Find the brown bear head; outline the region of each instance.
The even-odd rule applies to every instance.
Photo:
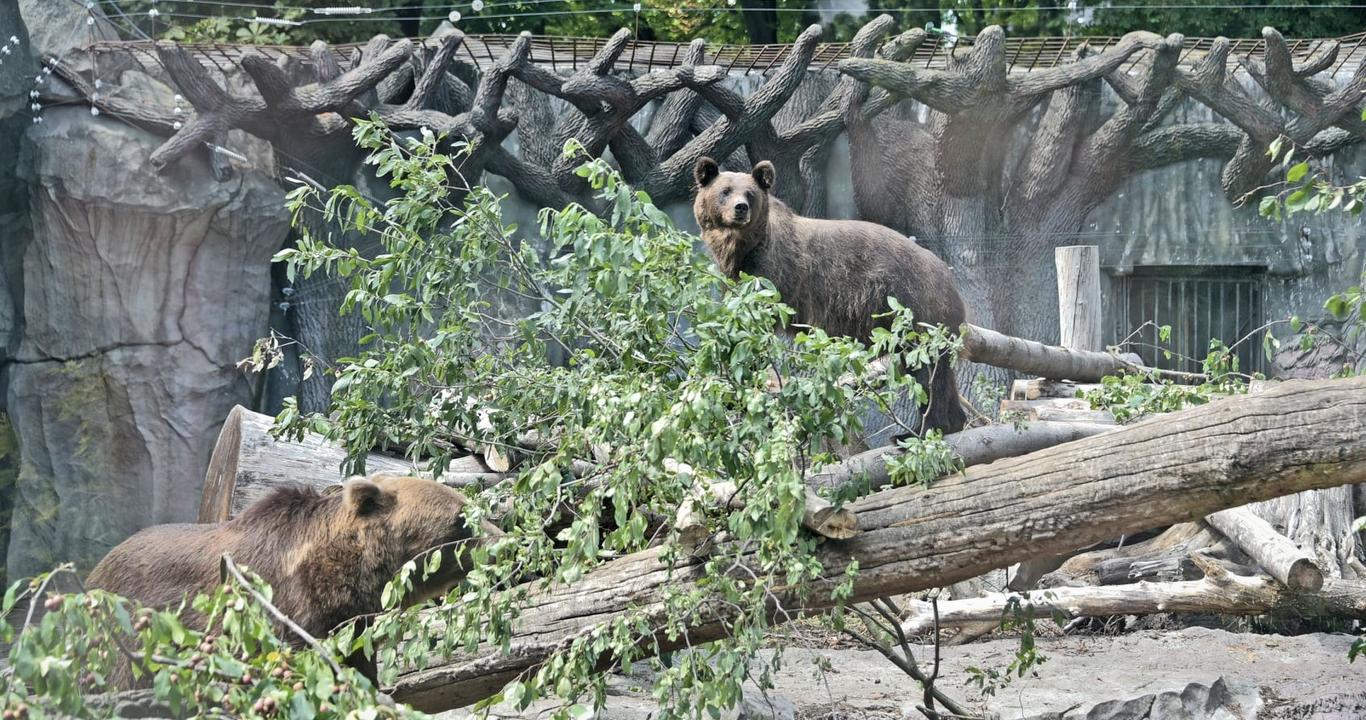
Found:
[[[372,557],[385,558],[385,570],[392,574],[405,562],[435,550],[444,553],[439,572],[423,581],[420,572],[413,578],[415,586],[409,601],[418,602],[442,594],[459,582],[469,570],[469,544],[495,542],[503,533],[495,526],[486,521],[478,535],[467,525],[462,511],[468,499],[458,491],[431,480],[406,476],[377,474],[366,478],[350,479],[342,488],[342,510],[361,547]]]
[[[749,174],[736,172],[722,172],[716,162],[708,157],[703,157],[695,164],[694,175],[697,187],[694,205],[695,216],[702,230],[726,230],[746,232],[761,231],[767,220],[769,205],[768,193],[774,185],[775,169],[770,161],[758,162]]]

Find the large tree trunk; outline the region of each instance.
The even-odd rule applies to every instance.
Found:
[[[1291,382],[1263,394],[1216,402],[1026,456],[973,468],[925,487],[906,487],[874,494],[853,505],[864,532],[850,540],[827,542],[817,551],[827,576],[806,586],[805,609],[827,609],[850,561],[860,565],[850,602],[947,585],[1030,557],[1073,549],[1123,534],[1191,519],[1241,503],[1366,480],[1366,377],[1346,380]],[[568,587],[533,585],[506,648],[488,645],[427,669],[401,674],[394,697],[426,711],[461,706],[491,694],[522,673],[534,668],[576,636],[624,615],[660,613],[664,590],[683,590],[704,579],[700,562],[668,569],[658,548],[611,562]],[[694,645],[726,634],[724,610],[701,616],[687,637]],[[683,639],[656,638],[659,650],[678,647]]]

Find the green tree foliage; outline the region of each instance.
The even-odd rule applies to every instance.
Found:
[[[324,193],[303,186],[288,197],[297,220],[307,208],[377,238],[384,250],[372,259],[308,233],[279,256],[291,275],[326,272],[351,285],[343,311],[360,315],[372,330],[361,355],[336,366],[332,414],[306,416],[289,407],[278,420],[283,435],[313,429],[345,443],[357,472],[368,448],[399,443],[440,473],[459,443],[503,447],[531,433],[542,440],[511,479],[470,497],[470,519],[498,517],[508,536],[494,547],[477,549],[468,576],[436,612],[399,611],[416,575],[439,570],[440,553],[408,564],[382,593],[386,612],[361,633],[345,627],[311,653],[290,648],[268,623],[269,589],[243,579],[193,604],[210,619],[206,634],[187,630],[170,614],[140,610],[99,592],[46,600],[51,611],[19,636],[6,695],[10,710],[96,715],[84,696],[102,689],[115,663],[128,660],[154,678],[157,696],[181,708],[220,707],[231,716],[378,717],[407,712],[379,705],[371,687],[333,660],[357,649],[378,654],[382,679],[460,648],[503,644],[525,601],[523,581],[573,584],[602,562],[663,542],[670,566],[686,558],[674,541],[673,519],[699,483],[734,482],[742,508],[703,507],[705,527],[717,542],[705,561],[705,583],[672,589],[659,607],[642,608],[578,635],[537,671],[520,677],[491,699],[524,706],[539,698],[558,698],[559,717],[580,717],[605,698],[600,658],[627,665],[660,654],[662,638],[677,638],[702,616],[723,623],[728,638],[655,663],[661,717],[712,715],[736,703],[745,680],[765,681],[775,664],[756,661],[774,607],[799,601],[807,580],[832,575],[845,578],[837,594],[850,591],[857,566],[824,568],[814,558],[815,541],[801,530],[808,470],[832,459],[823,446],[855,435],[868,402],[886,407],[902,393],[925,394],[901,367],[914,368],[959,346],[944,328],[918,325],[904,308],[894,307],[891,329],[879,332],[869,346],[809,329],[788,340],[777,331],[793,314],[763,279],[727,280],[644,194],[630,189],[601,159],[585,163],[579,173],[597,193],[595,205],[542,211],[539,244],[518,240],[489,189],[460,185],[457,148],[428,132],[401,139],[377,122],[362,121],[355,134],[379,176],[391,180],[397,197],[379,206],[348,185]],[[924,482],[955,469],[957,460],[936,433],[907,439],[905,460],[891,467],[893,483]],[[499,316],[490,300],[494,292],[529,298],[539,309],[524,317]],[[888,354],[900,362],[887,374],[870,371],[873,361]],[[21,600],[15,585],[3,609]]]
[[[1182,0],[1178,3],[1149,3],[1155,5],[1181,4],[1195,6],[1187,8],[1155,7],[1151,9],[1110,8],[1106,5],[1144,5],[1140,2],[1109,3],[1090,0],[1079,4],[1092,10],[1094,14],[1089,23],[1076,27],[1080,34],[1103,35],[1118,35],[1135,30],[1146,30],[1163,34],[1176,32],[1201,37],[1260,38],[1262,27],[1273,26],[1288,38],[1315,38],[1336,37],[1363,30],[1361,8],[1321,6],[1335,4],[1314,0],[1279,0],[1274,3],[1259,3],[1275,7],[1231,9],[1227,0]]]
[[[870,13],[860,20],[867,20],[881,13],[891,14],[902,28],[921,27],[932,24],[937,28],[951,28],[959,36],[973,36],[988,25],[1001,25],[1010,36],[1056,35],[1068,30],[1068,12],[1057,7],[1060,3],[1051,1],[977,0],[958,2],[950,0],[935,2],[908,2],[893,0],[870,0]]]
[[[290,195],[295,214],[314,206],[330,219],[378,237],[385,251],[371,259],[307,234],[281,256],[292,274],[327,271],[352,283],[343,312],[359,312],[372,329],[363,354],[339,370],[331,417],[282,416],[286,429],[315,428],[358,450],[394,442],[430,459],[438,473],[452,454],[452,441],[498,447],[530,433],[545,440],[512,482],[486,490],[469,506],[477,517],[505,507],[504,528],[513,537],[474,578],[483,595],[465,592],[442,641],[446,648],[499,638],[506,627],[491,619],[515,616],[518,597],[491,592],[529,574],[571,584],[601,562],[669,538],[671,520],[697,483],[735,482],[746,505],[735,512],[709,511],[710,530],[727,539],[707,560],[708,587],[669,595],[662,617],[644,612],[582,637],[533,676],[509,686],[501,697],[522,703],[557,695],[567,714],[575,703],[603,699],[597,658],[607,653],[625,664],[656,653],[660,636],[678,636],[703,607],[725,620],[729,638],[660,666],[656,692],[666,716],[689,715],[725,708],[737,701],[741,682],[754,673],[753,654],[763,643],[775,586],[799,589],[811,578],[848,568],[821,568],[812,555],[813,541],[800,530],[807,470],[832,458],[822,449],[826,440],[843,441],[859,432],[862,410],[871,402],[886,408],[901,391],[924,397],[924,390],[899,369],[882,376],[867,371],[876,357],[890,353],[912,368],[958,345],[942,328],[925,328],[899,308],[891,330],[878,332],[870,347],[807,329],[788,342],[776,332],[792,315],[767,281],[727,281],[645,195],[630,188],[600,159],[586,162],[579,173],[597,193],[597,206],[543,210],[539,221],[542,246],[518,240],[501,219],[498,200],[484,187],[470,187],[460,203],[450,183],[455,159],[431,133],[400,141],[379,123],[360,122],[356,135],[379,175],[390,179],[399,197],[379,207],[346,186],[324,196],[307,187]],[[952,469],[955,458],[934,435],[906,441],[917,462],[901,463],[897,483],[936,476]],[[540,309],[525,317],[497,317],[488,299],[490,288],[531,299]],[[380,634],[425,633],[399,623]],[[382,655],[388,673],[398,658]],[[552,348],[568,359],[551,363]],[[753,574],[729,571],[743,563]]]
[[[150,0],[127,0],[120,4],[125,16],[110,15],[125,32],[140,32],[178,41],[306,45],[319,38],[332,43],[363,42],[379,32],[393,36],[416,36],[430,33],[455,10],[461,14],[457,25],[468,34],[514,34],[522,32],[552,36],[607,37],[625,26],[643,40],[688,40],[702,36],[715,43],[789,42],[806,26],[819,20],[818,14],[796,0],[768,0],[731,3],[727,0],[700,0],[682,3],[643,3],[639,14],[629,0],[529,0],[523,1],[487,0],[479,11],[466,2],[447,6],[412,0],[377,0],[360,4],[375,10],[367,15],[320,16],[312,13],[311,8],[338,6],[329,0],[277,0],[272,7],[242,7],[212,2],[183,2],[150,18],[148,12],[154,7]],[[304,23],[294,27],[250,22],[256,16]]]
[[[186,603],[207,618],[207,631],[188,629],[175,611],[153,611],[100,591],[61,594],[46,592],[52,579],[73,572],[66,566],[46,575],[10,585],[0,606],[0,639],[9,644],[9,668],[2,679],[4,718],[110,717],[114,708],[100,699],[110,677],[121,665],[149,682],[156,698],[180,717],[308,718],[377,718],[423,717],[404,707],[385,704],[365,677],[336,663],[336,645],[320,645],[323,652],[299,651],[276,633],[267,606],[272,590],[247,570],[211,594],[196,597]],[[18,629],[10,623],[13,617],[24,618]]]
[[[1260,328],[1230,346],[1218,338],[1211,339],[1208,354],[1201,362],[1202,371],[1198,382],[1179,382],[1160,375],[1133,374],[1103,377],[1099,388],[1078,393],[1079,396],[1089,401],[1093,409],[1107,410],[1121,423],[1131,422],[1151,415],[1176,411],[1184,408],[1206,404],[1217,397],[1243,393],[1247,391],[1247,381],[1261,379],[1261,375],[1247,375],[1240,372],[1238,358],[1233,351],[1241,342],[1247,342],[1264,328]],[[1165,341],[1170,337],[1171,326],[1161,326],[1158,330],[1160,340]]]

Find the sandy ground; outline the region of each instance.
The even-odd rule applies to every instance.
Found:
[[[1091,713],[1091,719],[1136,720],[1353,720],[1366,717],[1366,660],[1349,663],[1346,657],[1352,638],[1342,634],[1266,635],[1191,628],[1172,631],[1143,631],[1117,636],[1076,636],[1039,639],[1039,647],[1048,659],[1031,673],[986,698],[968,683],[968,666],[1004,670],[1018,648],[1018,640],[1000,639],[941,649],[941,688],[979,712],[1013,720],[1072,710],[1066,717],[1085,718],[1095,705],[1109,701],[1126,701],[1167,693],[1154,704],[1152,697]],[[842,647],[788,649],[768,704],[754,688],[740,717],[817,720],[893,719],[922,717],[913,709],[921,694],[919,686],[876,652]],[[598,717],[604,720],[647,720],[656,708],[648,693],[649,672],[639,672],[632,677],[615,677],[607,706]],[[542,717],[548,706],[537,704],[524,713],[498,712],[499,717]],[[932,648],[920,646],[917,657],[923,666],[933,659]],[[1208,688],[1222,679],[1223,691],[1210,698]],[[447,717],[458,718],[468,715],[458,710]]]

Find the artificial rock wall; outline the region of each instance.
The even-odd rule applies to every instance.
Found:
[[[202,155],[157,175],[145,160],[161,139],[78,106],[45,108],[37,125],[26,111],[17,114],[23,132],[4,144],[18,153],[3,153],[22,189],[4,194],[0,215],[27,220],[7,222],[0,238],[7,290],[0,302],[0,336],[5,336],[3,407],[21,455],[14,486],[8,494],[13,507],[6,562],[11,576],[28,575],[71,560],[86,568],[127,535],[150,524],[194,519],[203,472],[221,421],[233,404],[250,401],[249,383],[235,365],[267,329],[271,255],[284,243],[287,228],[282,191],[270,175],[246,169],[225,182],[215,182]],[[69,56],[60,43],[80,39],[55,29],[82,26],[85,11],[62,13],[59,4],[26,0],[19,6],[36,21],[38,50]],[[156,102],[170,102],[173,91],[148,79],[124,85]],[[36,72],[34,64],[22,73],[6,64],[0,74],[27,95]],[[15,0],[0,0],[12,18]]]

